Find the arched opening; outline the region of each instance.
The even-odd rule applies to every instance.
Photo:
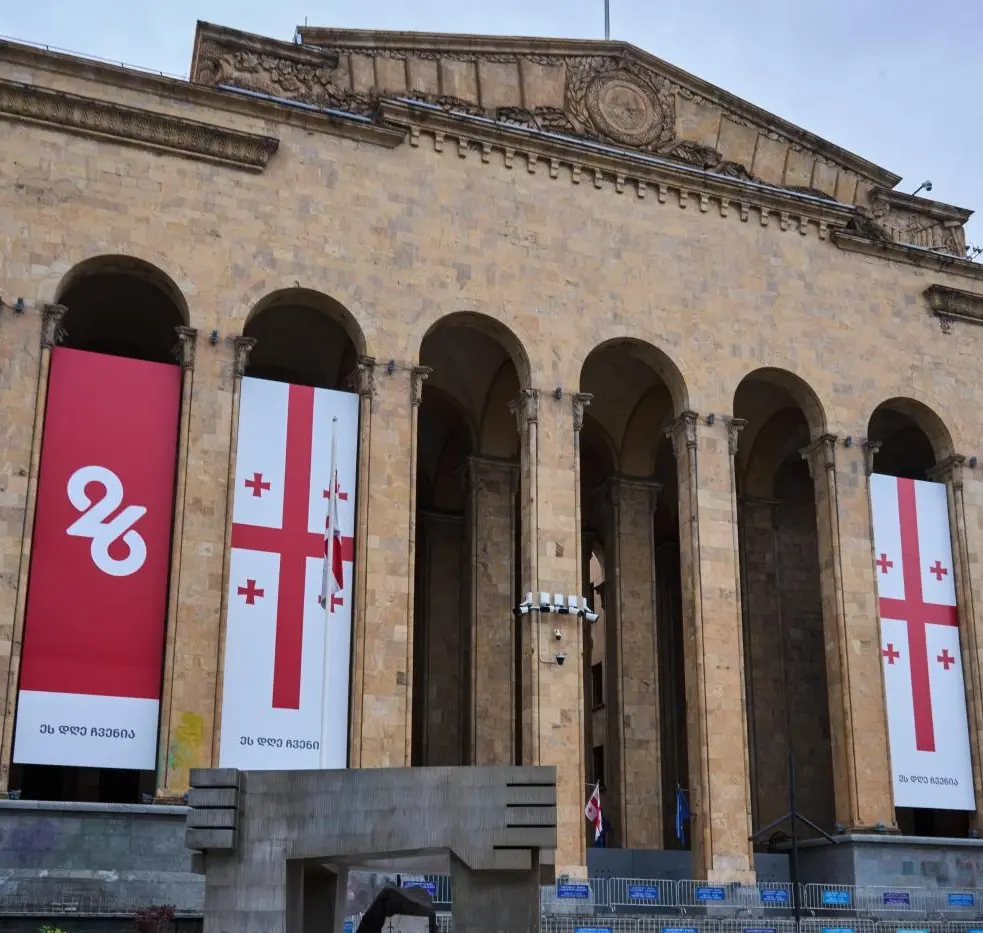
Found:
[[[585,708],[591,710],[586,746],[586,772],[602,780],[603,813],[609,820],[607,846],[641,849],[679,849],[674,826],[676,788],[688,788],[688,770],[676,462],[665,430],[685,406],[685,387],[676,367],[656,347],[634,340],[614,340],[595,348],[583,363],[580,388],[594,397],[585,412],[580,441],[585,592],[603,596],[601,618],[585,630],[585,657],[590,659],[590,670],[585,669]]]
[[[515,337],[499,323],[480,314],[454,314],[440,320],[426,335],[420,349],[420,364],[432,370],[423,387],[418,417],[415,574],[413,644],[414,649],[412,763],[418,766],[510,764],[521,759],[519,650],[512,611],[519,601],[518,430],[509,406],[529,373],[525,354]]]
[[[760,829],[789,811],[788,756],[795,756],[797,809],[827,832],[832,832],[835,816],[832,752],[814,484],[801,450],[824,431],[825,423],[821,407],[809,387],[787,372],[767,369],[751,373],[738,385],[734,401],[734,416],[747,422],[739,435],[735,464],[737,485],[748,732],[753,826]]]
[[[177,366],[179,362],[176,327],[188,324],[188,306],[176,285],[165,273],[145,261],[125,256],[101,256],[80,263],[63,278],[54,300],[67,308],[61,322],[60,347]],[[26,800],[120,803],[136,803],[151,799],[155,789],[155,772],[151,770],[24,764],[11,766],[10,787]],[[30,641],[30,619],[25,627],[25,645]],[[163,642],[161,646],[161,672],[163,665]]]
[[[296,288],[276,292],[261,300],[248,316],[242,335],[257,340],[248,358],[245,376],[329,389],[348,389],[358,356],[364,352],[364,340],[360,329],[349,311],[332,298],[311,290]]]
[[[922,403],[906,398],[893,398],[879,405],[872,414],[868,427],[868,439],[875,449],[871,471],[876,474],[923,481],[932,479],[932,469],[953,452],[951,437],[938,415]],[[970,813],[966,811],[898,806],[896,810],[897,825],[904,835],[965,838],[970,827]]]

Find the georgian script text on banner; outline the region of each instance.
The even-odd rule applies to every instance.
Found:
[[[57,347],[52,353],[26,613],[13,761],[23,763],[150,770],[155,769],[172,520],[181,372],[179,367]]]
[[[347,764],[354,523],[359,400],[356,394],[293,385],[249,377],[242,379],[232,524],[226,643],[223,673],[220,766],[247,769],[290,769],[345,768]],[[324,576],[326,519],[333,495],[337,509],[343,583],[323,605],[319,600]],[[336,418],[336,482],[330,482],[333,417]],[[329,717],[322,723],[322,701],[326,698]],[[326,760],[320,756],[324,740]]]
[[[946,487],[941,484],[873,474],[871,480],[876,575],[878,586],[882,662],[889,730],[895,805],[902,807],[967,810],[975,809],[965,688],[960,645]]]

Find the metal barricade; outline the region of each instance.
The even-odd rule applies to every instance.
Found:
[[[980,892],[970,889],[943,888],[934,892],[934,901],[929,910],[930,916],[942,919],[958,921],[962,920],[969,921],[983,917],[983,896]]]
[[[950,921],[945,924],[947,933],[983,933],[983,923],[976,921]]]
[[[797,933],[797,926],[794,920],[749,918],[744,919],[722,920],[719,927],[720,933]]]
[[[683,914],[696,914],[721,917],[734,917],[746,909],[741,901],[741,885],[737,883],[718,883],[686,880],[677,882],[677,904]]]
[[[655,879],[609,878],[606,885],[606,904],[614,911],[622,913],[633,912],[648,913],[664,913],[676,910],[676,885],[673,881]]]
[[[810,883],[803,886],[803,906],[809,913],[827,915],[851,915],[856,913],[859,908],[858,890],[853,886]]]
[[[451,883],[450,875],[425,875],[417,879],[402,879],[402,886],[406,888],[422,888],[428,892],[435,905],[443,906],[452,904]]]
[[[791,883],[781,882],[768,883],[761,882],[751,885],[742,885],[737,896],[743,907],[751,916],[779,915],[792,914],[794,906],[794,887]],[[804,901],[800,893],[800,905]]]
[[[858,910],[877,919],[895,918],[899,919],[927,917],[929,898],[927,889],[898,886],[863,886],[858,889]]]
[[[799,933],[875,933],[875,925],[873,921],[865,919],[829,916],[831,917],[804,919],[800,921]]]
[[[541,909],[544,915],[593,915],[597,900],[596,894],[602,894],[600,899],[603,903],[604,879],[578,880],[562,881],[554,885],[542,887],[540,899]]]
[[[883,920],[875,922],[875,933],[947,933],[947,923],[940,921],[916,920]]]
[[[687,918],[662,918],[654,916],[638,918],[638,933],[720,933],[719,922],[714,920]]]
[[[638,927],[638,921],[634,918],[615,917],[611,916],[599,917],[574,917],[551,915],[544,915],[541,920],[541,933],[637,933]]]

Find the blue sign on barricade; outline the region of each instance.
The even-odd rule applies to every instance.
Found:
[[[822,892],[822,902],[824,906],[850,906],[851,902],[851,895],[849,890],[827,890]]]
[[[701,886],[696,888],[695,892],[695,896],[698,901],[722,901],[726,900],[726,890],[722,887]]]
[[[589,899],[591,892],[590,886],[586,884],[561,884],[556,886],[556,898]]]
[[[659,901],[660,899],[658,888],[654,886],[636,885],[630,885],[628,889],[628,896],[630,900],[645,901]]]
[[[427,881],[403,881],[403,887],[408,888],[422,888],[426,890],[429,895],[433,898],[436,896],[437,887],[436,883]]]
[[[697,928],[693,927],[664,926],[661,929],[660,933],[698,933]]]
[[[898,906],[909,907],[911,902],[910,894],[906,892],[884,892],[882,895],[882,902],[884,906]]]
[[[821,933],[856,933],[855,928],[840,926],[838,927],[821,927]]]
[[[973,907],[975,903],[975,899],[973,894],[968,892],[957,892],[948,894],[948,905],[956,907]]]
[[[779,904],[784,905],[789,903],[789,893],[787,890],[778,888],[759,888],[759,893],[760,899],[763,904]]]
[[[612,929],[608,927],[575,927],[575,933],[613,933]]]

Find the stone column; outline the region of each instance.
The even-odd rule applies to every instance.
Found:
[[[616,712],[620,758],[621,840],[624,848],[661,848],[663,839],[661,800],[661,763],[657,631],[655,599],[654,514],[659,485],[650,481],[618,477],[611,481],[613,512],[613,575],[609,577],[615,646],[613,673],[620,681],[619,706]]]
[[[738,558],[738,529],[733,460],[738,433],[744,423],[741,419],[701,421],[695,412],[684,412],[666,432],[674,444],[679,485],[680,550],[685,653],[693,877],[721,881],[754,881],[751,843],[751,824],[743,646]]]
[[[583,809],[585,803],[583,737],[584,695],[582,679],[582,630],[579,616],[530,613],[518,619],[522,641],[522,763],[552,765],[557,768],[558,844],[555,860],[557,874],[585,875],[586,861]],[[511,404],[519,425],[521,458],[520,474],[523,590],[581,596],[579,461],[579,438],[584,408],[591,396],[574,395],[571,402],[564,397],[542,397],[538,390],[527,389]],[[554,640],[554,628],[562,633],[559,641]],[[563,665],[556,660],[559,653],[565,655]]]
[[[514,463],[473,456],[468,461],[472,568],[470,602],[471,639],[471,760],[476,766],[513,764],[515,752],[514,729],[515,719],[514,692],[516,622],[513,613],[517,588],[514,576],[515,509],[514,502],[518,472]]]
[[[366,499],[364,575],[358,574],[356,641],[359,667],[354,680],[361,688],[353,694],[353,767],[404,767],[410,765],[412,732],[413,654],[412,624],[414,604],[417,417],[424,382],[431,370],[399,363],[391,368],[375,366],[368,443],[361,448],[360,459],[367,459],[368,478],[358,494]]]
[[[178,339],[175,355],[182,369],[180,416],[177,441],[177,458],[170,563],[170,573],[166,617],[157,761],[157,796],[161,796],[168,777],[167,754],[171,744],[172,705],[174,680],[176,635],[178,626],[178,599],[180,588],[187,476],[190,416],[197,333],[197,329],[181,325],[175,328]]]
[[[9,779],[26,606],[26,601],[37,500],[38,479],[52,348],[61,340],[61,321],[67,309],[60,305],[48,305],[43,308],[40,338],[39,364],[33,413],[28,412],[29,399],[15,393],[7,393],[14,408],[0,417],[5,439],[3,457],[10,460],[10,475],[6,477],[0,489],[17,501],[23,501],[23,523],[13,520],[14,534],[20,538],[19,545],[10,550],[19,554],[16,567],[9,567],[9,579],[16,580],[9,634],[9,645],[0,644],[0,669],[5,675],[2,732],[0,736],[0,796],[5,796],[9,789]],[[22,411],[26,414],[26,420],[17,435],[13,430]],[[0,542],[3,542],[3,523],[0,521]],[[5,616],[3,600],[0,600],[0,612]],[[7,665],[3,665],[2,653],[7,653]],[[18,435],[24,439],[22,444],[15,443]],[[15,366],[15,360],[9,359],[8,366]],[[15,343],[14,352],[23,352]]]
[[[868,478],[876,447],[843,446],[838,453],[836,435],[823,435],[803,451],[811,472],[815,486],[828,689],[836,821],[848,830],[860,832],[878,827],[895,828],[888,739],[880,655],[880,643]]]
[[[375,395],[375,359],[367,356],[362,356],[357,359],[351,387],[360,395],[356,505],[354,541],[355,552],[353,590],[353,627],[351,649],[351,720],[349,724],[349,765],[356,768],[361,764],[362,714],[363,705],[360,701],[363,692],[366,634],[366,576],[368,553],[368,530],[370,459],[367,453],[370,449],[373,402]]]
[[[234,499],[241,388],[241,384],[251,351],[256,343],[255,338],[240,336],[234,337],[229,420],[230,424],[229,443],[225,468],[225,516],[220,587],[220,601],[213,702],[213,716],[211,726],[211,767],[218,767],[220,749],[224,667],[227,624],[227,593],[230,570],[233,503]],[[158,793],[158,797],[167,797],[184,790],[188,783],[187,771],[195,765],[192,737],[181,733],[195,727],[193,721],[188,721],[186,713],[184,725],[179,722],[172,724],[173,736],[169,736],[166,766],[169,779],[167,783],[158,782],[160,786],[174,788],[170,792]],[[193,650],[193,645],[186,645],[184,650]],[[182,772],[179,782],[175,772]]]
[[[975,588],[980,583],[980,530],[983,526],[983,484],[969,474],[969,484],[965,470],[966,457],[953,454],[940,462],[929,474],[931,480],[944,482],[947,487],[956,594],[958,609],[960,643],[967,699],[967,712],[973,769],[976,807],[972,822],[976,829],[983,827],[983,659],[979,656],[982,642],[980,627],[983,621],[976,616]]]

